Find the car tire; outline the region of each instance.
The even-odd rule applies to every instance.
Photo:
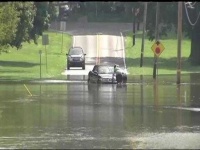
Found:
[[[70,68],[69,62],[67,60],[67,70],[71,69]]]
[[[121,73],[117,73],[116,76],[117,84],[120,83],[122,83],[123,79],[123,75]]]
[[[82,66],[82,69],[85,70],[85,66],[86,65]]]
[[[98,79],[96,83],[99,84],[102,82],[99,80]]]
[[[127,77],[128,76],[124,75],[123,80],[124,83],[128,82],[127,81]]]

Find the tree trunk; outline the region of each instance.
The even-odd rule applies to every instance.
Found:
[[[193,65],[200,65],[200,22],[199,20],[195,26],[194,26],[192,30],[191,45],[191,49],[190,60]]]
[[[140,30],[140,22],[138,20],[137,25],[137,30],[136,28],[137,31]]]
[[[193,107],[200,107],[199,100],[198,98],[200,97],[200,91],[199,93],[200,85],[196,85],[192,84],[190,86],[190,100],[191,98],[190,106]],[[199,81],[199,75],[195,73],[191,74],[190,75],[190,82],[193,83],[197,83],[195,82]]]

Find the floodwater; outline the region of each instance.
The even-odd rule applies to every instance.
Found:
[[[133,77],[127,84],[120,85],[104,84],[100,85],[94,84],[88,84],[86,78],[80,79],[72,78],[66,82],[49,82],[39,83],[35,82],[29,83],[4,83],[0,84],[0,149],[42,149],[40,148],[49,149],[109,149],[113,148],[126,149],[199,149],[200,145],[199,141],[200,137],[200,84],[198,84],[198,75],[193,80],[191,76],[184,78],[185,83],[178,85],[170,80],[172,77],[166,82],[155,83],[146,78],[142,81],[138,80]]]

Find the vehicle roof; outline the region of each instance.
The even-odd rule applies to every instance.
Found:
[[[70,48],[71,49],[78,48],[83,49],[83,48],[79,46],[75,46]]]
[[[93,66],[99,66],[97,67],[101,66],[114,67],[114,65],[110,64],[97,64]]]
[[[84,51],[82,47],[75,46],[77,47],[71,47],[69,50],[69,52],[78,51],[82,51],[80,52],[84,53]]]

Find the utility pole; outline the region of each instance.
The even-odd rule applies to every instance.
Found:
[[[156,11],[156,19],[155,34],[155,41],[158,41],[159,39],[159,33],[158,29],[159,19],[159,2],[157,2]],[[157,57],[155,53],[154,56],[154,61],[153,74],[153,78],[156,79],[156,75],[157,63]]]
[[[144,2],[144,11],[143,24],[143,33],[142,40],[141,53],[140,66],[141,68],[143,65],[143,60],[144,46],[145,35],[146,27],[146,23],[147,9],[147,2]]]
[[[96,18],[97,16],[97,2],[95,2],[96,12]]]
[[[135,44],[135,19],[136,21],[135,16],[135,5],[132,9],[133,15],[133,47]]]
[[[178,43],[177,56],[177,84],[180,84],[181,66],[181,47],[182,31],[182,2],[178,2],[178,37],[177,35],[178,39]]]

